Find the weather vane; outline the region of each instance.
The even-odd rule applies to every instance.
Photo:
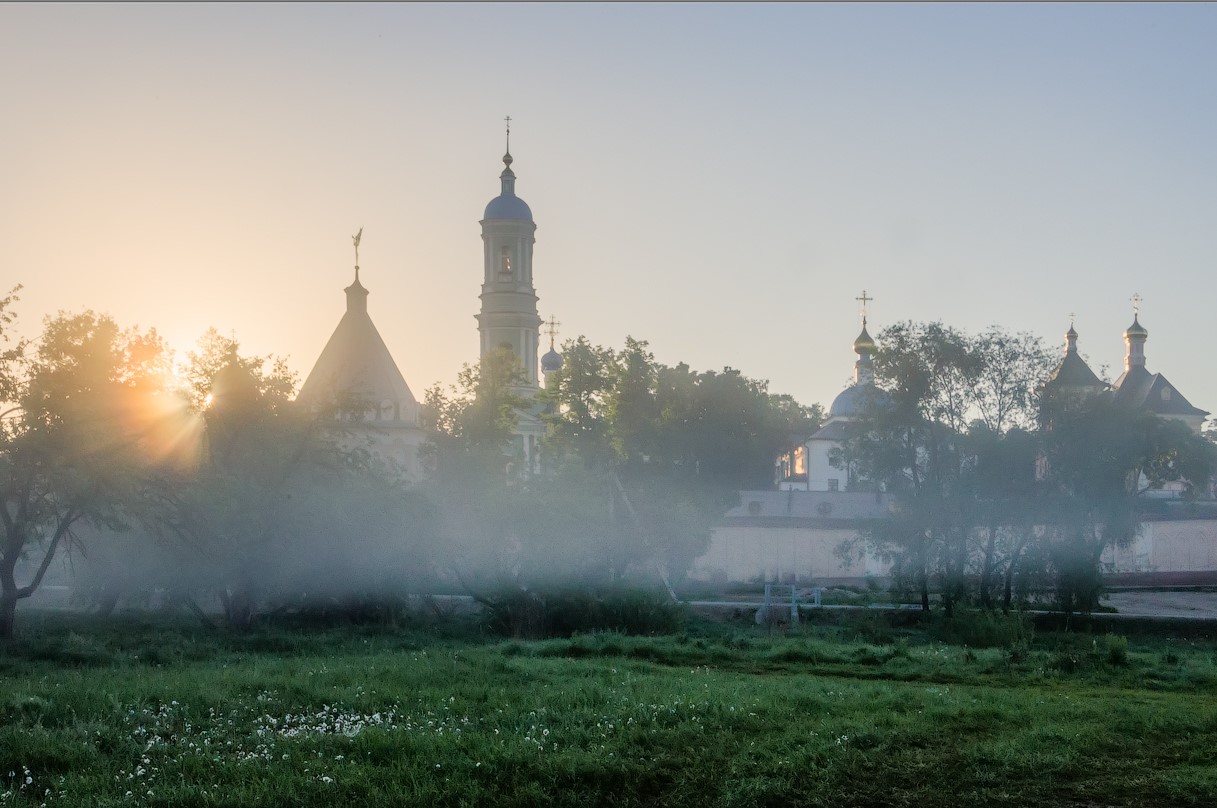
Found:
[[[557,321],[552,314],[551,317],[544,323],[547,327],[546,332],[550,338],[550,345],[551,351],[554,347],[554,343],[557,332],[557,327],[562,324]]]
[[[361,239],[362,231],[362,225],[358,232],[352,237],[355,251],[355,263],[356,279],[358,279],[359,267],[358,251]]]
[[[1133,304],[1134,312],[1134,320],[1139,316],[1139,308],[1143,298],[1139,293],[1134,293],[1130,299]]]
[[[863,326],[865,327],[867,322],[868,307],[868,303],[874,300],[874,298],[868,296],[866,290],[863,290],[862,295],[856,298],[855,299],[861,302],[861,313]]]

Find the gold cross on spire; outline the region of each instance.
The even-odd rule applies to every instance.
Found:
[[[355,251],[355,264],[356,278],[358,281],[359,266],[358,251],[361,239],[363,226],[362,225],[358,232],[352,237]]]
[[[509,115],[504,118],[506,125],[506,152],[509,153],[510,151],[510,126],[511,116]]]
[[[861,314],[863,327],[865,327],[867,322],[868,308],[868,303],[874,300],[874,298],[867,295],[866,290],[863,290],[862,295],[854,299],[861,302]]]
[[[1068,315],[1070,319],[1070,327],[1072,328],[1074,325],[1076,316],[1074,312],[1071,311]]]
[[[1139,316],[1139,308],[1143,298],[1139,293],[1134,293],[1130,299],[1133,304],[1134,312],[1134,320]]]
[[[562,324],[557,321],[555,317],[552,314],[549,320],[545,321],[546,328],[546,332],[550,338],[550,345],[551,351],[554,347],[554,343],[557,332],[557,327]]]

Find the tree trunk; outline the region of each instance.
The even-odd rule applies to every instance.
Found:
[[[109,617],[113,612],[117,606],[120,597],[119,593],[108,588],[99,598],[96,607],[96,613],[100,616],[105,617]]]
[[[241,631],[249,630],[252,626],[254,614],[254,599],[251,592],[243,587],[236,589],[230,593],[225,593],[224,601],[226,617],[229,626]]]
[[[0,597],[0,640],[6,640],[13,639],[14,635],[15,621],[15,615],[17,600],[14,594],[6,591]]]
[[[921,600],[921,607],[924,612],[930,611],[930,606],[928,584],[928,576],[927,565],[924,556],[924,547],[923,554],[920,561],[919,576],[919,580]]]
[[[1004,578],[1003,601],[1002,612],[1008,614],[1012,605],[1012,584],[1014,575],[1022,553],[1029,540],[1029,536],[1026,533],[1023,538],[1013,551]]]
[[[15,579],[15,566],[19,552],[10,544],[1,557],[0,555],[0,640],[13,639],[14,633],[16,604],[18,600],[18,589]]]
[[[996,550],[996,529],[991,523],[988,528],[988,534],[983,562],[982,574],[980,584],[980,603],[987,610],[992,608],[992,579],[994,567],[994,558]]]

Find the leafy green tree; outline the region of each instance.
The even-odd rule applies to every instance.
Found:
[[[177,439],[190,431],[184,402],[166,389],[167,350],[155,332],[121,331],[111,318],[88,311],[75,315],[62,314],[46,320],[42,336],[33,346],[15,342],[0,355],[0,388],[7,402],[0,428],[0,524],[0,639],[13,636],[16,603],[35,594],[58,551],[81,541],[78,527],[124,529],[141,495],[146,478],[158,465],[176,462],[181,448]],[[36,560],[31,578],[22,584],[17,581],[17,563],[26,556]],[[14,294],[0,301],[0,320],[7,339]]]
[[[445,391],[438,383],[425,391],[422,424],[430,433],[424,452],[434,473],[445,474],[456,469],[474,468],[490,464],[500,476],[506,462],[519,459],[512,448],[512,435],[529,403],[522,391],[524,371],[511,349],[501,347],[489,353],[475,366],[465,365],[458,375],[457,383]]]
[[[610,431],[612,400],[620,367],[612,350],[592,345],[585,337],[581,336],[563,344],[563,363],[561,368],[550,374],[542,399],[549,404],[546,453],[558,457],[576,455],[591,467],[609,462],[613,452]]]
[[[927,324],[899,323],[884,330],[879,337],[880,348],[874,359],[876,385],[883,391],[864,412],[848,451],[862,476],[898,496],[900,503],[899,518],[874,524],[866,537],[875,550],[894,559],[897,578],[917,588],[923,609],[928,611],[931,580],[937,574],[944,592],[944,604],[949,610],[957,599],[968,552],[969,526],[963,520],[962,484],[967,468],[962,442],[968,421],[969,390],[979,374],[979,363],[965,335],[936,323]]]
[[[460,557],[454,562],[470,590],[486,593],[501,585],[515,592],[550,586],[555,580],[578,581],[585,585],[679,578],[707,545],[712,525],[735,498],[737,488],[771,483],[774,456],[797,433],[807,436],[819,422],[820,410],[799,406],[791,397],[770,395],[765,385],[728,368],[722,373],[695,373],[683,364],[670,368],[656,362],[646,342],[629,337],[621,351],[602,348],[579,336],[563,344],[563,366],[550,375],[539,397],[547,426],[542,474],[512,480],[486,471],[486,461],[458,451],[468,461],[455,476],[438,468],[427,488],[446,522],[446,542]],[[470,407],[477,398],[468,379],[448,396],[435,387],[427,394],[438,443],[463,447],[470,420],[486,420],[491,414]]]
[[[660,367],[656,362],[647,342],[627,336],[624,348],[615,355],[606,419],[611,426],[611,442],[617,458],[625,466],[636,466],[649,461],[651,453],[655,451],[660,423],[660,406],[656,396]]]
[[[189,354],[187,374],[196,411],[204,426],[203,448],[196,466],[180,474],[161,478],[157,491],[160,507],[155,516],[163,535],[176,540],[178,550],[190,558],[190,578],[181,586],[214,592],[221,601],[228,624],[238,628],[249,628],[267,591],[266,582],[283,547],[284,529],[293,479],[311,462],[337,462],[338,451],[310,415],[290,406],[295,379],[282,363],[269,358],[241,356],[238,342],[210,330],[200,341],[198,350]]]
[[[380,604],[408,582],[430,581],[431,510],[418,493],[404,489],[396,471],[347,436],[342,421],[299,408],[291,399],[295,381],[282,362],[269,358],[242,355],[238,343],[211,331],[189,357],[191,419],[198,427],[193,462],[167,467],[146,479],[136,533],[113,537],[100,552],[90,553],[91,584],[110,608],[120,597],[143,598],[158,590],[187,605],[206,622],[210,620],[198,600],[199,595],[217,597],[229,626],[243,630],[268,610],[305,607],[346,608],[353,603]]]
[[[1010,335],[995,326],[975,337],[937,323],[897,323],[880,334],[875,364],[876,383],[883,393],[873,399],[846,450],[862,476],[898,497],[901,517],[872,527],[867,535],[873,548],[895,559],[898,576],[919,590],[923,609],[928,609],[930,584],[937,579],[948,614],[957,602],[969,597],[975,559],[979,559],[979,601],[989,605],[1002,566],[1014,570],[1033,532],[1024,517],[1037,494],[1034,474],[1037,449],[1034,436],[1024,428],[1033,424],[1038,413],[1036,392],[1050,371],[1049,356],[1037,339],[1027,334]]]
[[[1193,491],[1205,491],[1217,467],[1217,448],[1180,422],[1131,408],[1111,396],[1100,396],[1058,407],[1050,415],[1051,428],[1044,430],[1045,475],[1053,488],[1054,502],[1050,520],[1053,559],[1058,578],[1058,598],[1065,611],[1091,611],[1097,604],[1101,589],[1100,559],[1106,548],[1124,546],[1133,540],[1139,527],[1138,508],[1145,494],[1170,482],[1185,481]]]

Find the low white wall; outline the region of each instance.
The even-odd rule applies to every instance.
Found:
[[[857,537],[857,531],[849,529],[798,528],[750,526],[746,527],[722,526],[714,530],[708,551],[695,562],[690,574],[692,578],[705,581],[794,581],[803,582],[833,578],[863,578],[867,575],[885,575],[889,569],[872,558],[857,560],[847,567],[835,551],[842,542]]]

